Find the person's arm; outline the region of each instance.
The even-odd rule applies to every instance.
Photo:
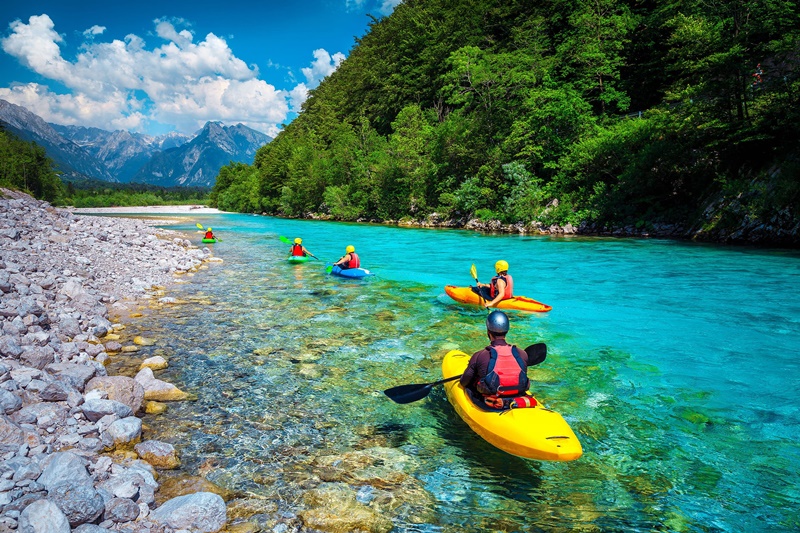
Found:
[[[503,300],[504,295],[506,287],[506,283],[501,277],[497,281],[497,295],[494,299],[489,302],[486,302],[485,307],[488,308],[492,307],[498,303]]]
[[[469,387],[473,380],[476,373],[477,363],[477,353],[472,355],[465,370],[460,379],[460,384],[464,387]]]

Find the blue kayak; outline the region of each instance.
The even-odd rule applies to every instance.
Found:
[[[336,275],[341,277],[352,278],[356,279],[361,278],[368,276],[373,274],[369,270],[361,268],[347,269],[343,270],[338,266],[333,266],[330,274]]]

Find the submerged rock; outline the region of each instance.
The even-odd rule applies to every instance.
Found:
[[[388,533],[393,527],[393,521],[367,506],[358,502],[356,492],[344,483],[324,483],[317,488],[308,492],[304,496],[304,502],[309,508],[298,513],[305,526],[331,533],[348,533],[354,531],[363,531],[373,533]]]

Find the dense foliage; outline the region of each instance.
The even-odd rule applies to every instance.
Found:
[[[59,204],[77,207],[128,207],[133,206],[207,204],[209,200],[209,189],[201,187],[164,187],[147,184],[131,183],[111,183],[94,180],[88,180],[83,182],[73,181],[67,182],[63,198],[59,199]]]
[[[46,156],[44,148],[32,142],[25,142],[9,132],[5,131],[0,126],[0,187],[24,191],[37,198],[55,202],[63,190],[61,181],[53,168],[53,161]]]
[[[304,216],[315,212],[343,220],[421,218],[434,212],[447,219],[474,216],[511,222],[622,224],[693,223],[709,205],[734,206],[748,216],[768,218],[800,204],[798,172],[800,129],[800,11],[793,0],[592,0],[404,0],[388,18],[375,19],[340,67],[310,94],[301,114],[257,154],[254,165],[233,164],[221,170],[210,200],[221,209]]]

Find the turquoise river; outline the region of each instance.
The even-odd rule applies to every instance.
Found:
[[[141,317],[128,319],[125,334],[152,337],[157,343],[134,354],[114,356],[119,372],[132,372],[144,357],[164,354],[171,366],[155,374],[197,397],[195,401],[170,403],[166,414],[145,416],[146,437],[171,442],[181,454],[181,474],[203,477],[237,496],[259,504],[250,513],[263,531],[358,530],[405,532],[800,532],[800,252],[739,248],[661,240],[485,235],[472,232],[280,219],[260,216],[223,214],[180,219],[169,228],[184,231],[200,246],[196,222],[212,226],[222,242],[212,245],[214,254],[223,259],[166,291],[178,304],[144,307]],[[576,461],[561,463],[531,461],[511,456],[484,442],[457,417],[440,386],[422,401],[398,406],[381,393],[387,387],[440,380],[442,356],[453,347],[471,353],[485,346],[484,311],[452,302],[442,288],[447,284],[470,285],[470,264],[476,264],[479,281],[489,281],[496,259],[508,260],[517,292],[554,306],[550,313],[511,312],[511,341],[522,346],[544,341],[549,348],[545,363],[530,370],[534,394],[548,407],[562,414],[580,439],[585,454]],[[374,277],[347,281],[325,274],[325,263],[339,258],[352,243]],[[290,266],[280,237],[303,237],[303,244],[323,261]]]

